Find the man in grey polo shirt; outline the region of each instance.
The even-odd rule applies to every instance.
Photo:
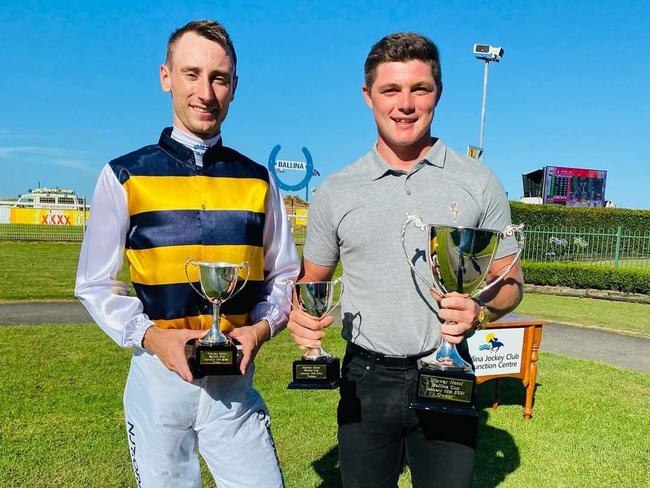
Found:
[[[373,46],[365,64],[364,98],[373,113],[378,132],[377,144],[364,156],[323,183],[310,206],[308,233],[303,256],[302,281],[317,281],[330,279],[340,258],[346,286],[341,305],[344,337],[348,342],[343,368],[338,411],[340,468],[344,487],[395,487],[404,462],[409,463],[414,487],[470,486],[476,439],[476,420],[470,417],[424,413],[408,408],[416,390],[417,360],[435,349],[442,338],[459,345],[459,350],[469,360],[464,338],[476,327],[480,314],[495,319],[515,308],[521,299],[523,277],[517,263],[503,282],[492,289],[483,306],[464,295],[453,293],[443,298],[434,296],[416,280],[404,256],[399,234],[407,214],[418,214],[425,222],[502,230],[510,223],[509,205],[503,189],[490,169],[452,150],[430,134],[434,111],[443,89],[437,47],[427,38],[413,33],[399,33],[386,36]],[[332,317],[316,320],[299,311],[293,311],[288,326],[297,344],[304,348],[319,346]],[[425,273],[426,237],[415,229],[407,235],[406,247],[413,263]],[[517,244],[507,240],[501,246],[488,276],[494,276],[512,261]]]

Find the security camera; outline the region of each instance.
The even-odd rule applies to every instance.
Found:
[[[476,58],[484,60],[489,62],[490,61],[499,62],[505,51],[501,48],[488,45],[480,44],[474,44],[473,52]]]

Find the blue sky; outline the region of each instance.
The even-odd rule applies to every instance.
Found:
[[[650,125],[650,69],[645,61],[650,40],[650,7],[646,1],[598,2],[423,2],[334,2],[200,2],[80,2],[0,1],[0,44],[3,56],[0,83],[0,196],[16,195],[36,186],[74,188],[80,195],[91,196],[98,171],[110,159],[157,140],[162,127],[171,125],[171,100],[159,89],[158,72],[170,31],[194,18],[214,18],[227,25],[238,54],[239,87],[223,130],[224,142],[264,164],[275,144],[282,144],[281,159],[302,160],[301,147],[307,146],[321,175],[311,180],[313,186],[365,153],[376,138],[375,126],[361,96],[364,60],[372,44],[388,32],[408,30],[426,34],[438,44],[442,59],[444,92],[434,120],[433,133],[462,153],[468,144],[478,145],[483,65],[472,56],[472,45],[478,42],[504,47],[504,61],[490,66],[485,139],[485,161],[495,172],[514,201],[522,195],[521,174],[547,165],[568,166],[608,170],[607,197],[620,207],[650,209],[650,173],[645,167]]]

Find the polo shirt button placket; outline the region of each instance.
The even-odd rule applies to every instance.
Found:
[[[411,181],[410,177],[411,175],[410,174],[406,176],[406,177],[404,185],[405,189],[405,192],[407,196],[410,196],[412,192],[411,187]]]

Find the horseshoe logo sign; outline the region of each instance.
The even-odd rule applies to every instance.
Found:
[[[281,147],[280,145],[276,145],[271,152],[268,161],[268,169],[280,188],[285,191],[297,191],[307,186],[313,174],[313,161],[311,156],[306,147],[301,148],[306,160],[305,176],[299,183],[292,185],[282,182],[278,176],[276,169],[276,161]]]

